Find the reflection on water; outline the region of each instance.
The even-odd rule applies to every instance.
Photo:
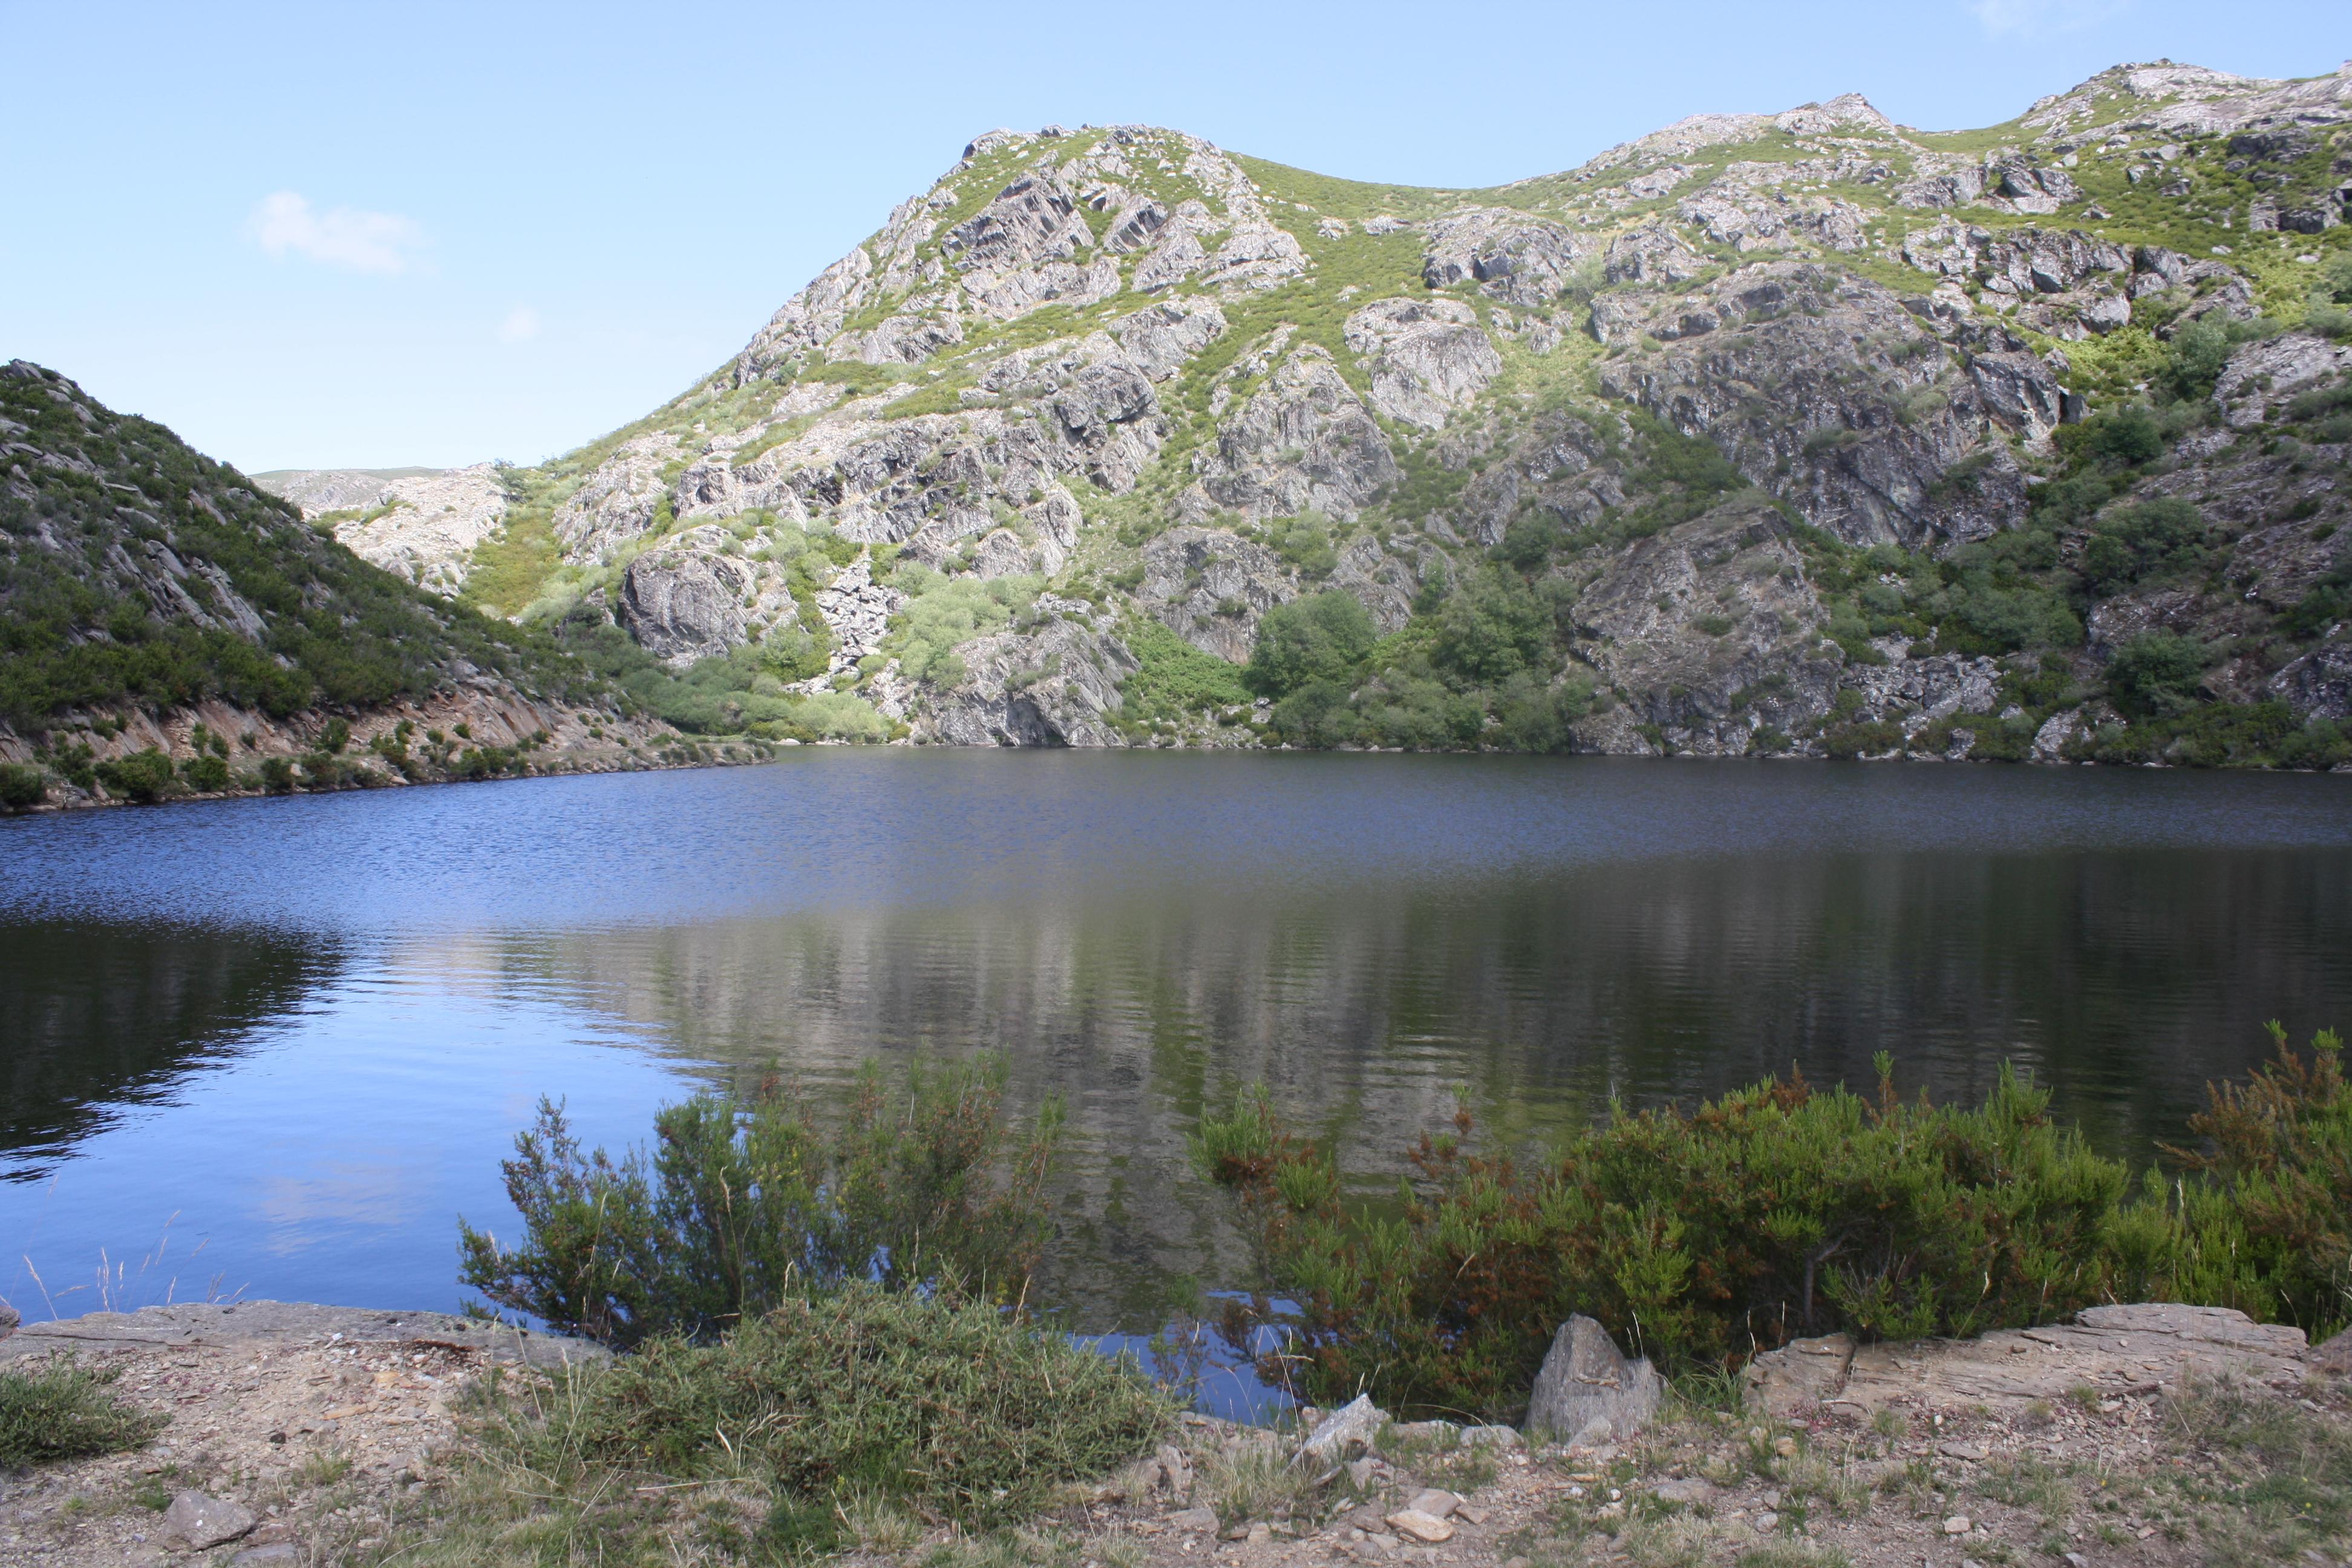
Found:
[[[289,1010],[337,967],[331,946],[261,934],[69,920],[48,922],[0,920],[0,1180],[30,1180],[77,1142],[114,1121],[121,1107],[160,1103],[189,1070],[233,1059],[254,1026]]]
[[[57,1176],[0,1193],[1,1293],[41,1311],[32,1277],[85,1279],[100,1249],[144,1256],[166,1215],[232,1289],[392,1306],[453,1305],[455,1215],[510,1226],[495,1165],[541,1091],[564,1097],[591,1140],[641,1138],[653,1106],[698,1081],[837,1080],[867,1055],[1003,1048],[1024,1100],[1066,1094],[1076,1137],[1048,1283],[1084,1329],[1149,1329],[1175,1279],[1233,1282],[1241,1264],[1223,1203],[1188,1173],[1183,1142],[1201,1111],[1257,1077],[1339,1139],[1361,1181],[1385,1181],[1402,1145],[1465,1090],[1491,1135],[1522,1144],[1607,1105],[1701,1095],[1797,1064],[1817,1080],[1864,1080],[1875,1049],[1895,1051],[1905,1086],[1976,1095],[2005,1058],[2032,1068],[2107,1149],[2138,1157],[2178,1130],[2208,1078],[2245,1069],[2272,1016],[2302,1033],[2352,1013],[2352,826],[2343,780],[1973,769],[1761,767],[1399,758],[1058,758],[863,754],[800,758],[790,767],[151,811],[1,828],[0,1038],[8,1045],[0,1173]],[[152,1297],[196,1277],[153,1268]]]

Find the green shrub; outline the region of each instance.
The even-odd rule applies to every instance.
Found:
[[[16,763],[0,763],[0,808],[19,811],[37,805],[46,799],[47,788],[45,773],[37,766]]]
[[[790,1300],[708,1347],[671,1338],[653,1342],[592,1380],[579,1434],[589,1455],[682,1479],[752,1472],[771,1479],[780,1500],[770,1531],[792,1545],[826,1547],[836,1539],[840,1504],[878,1495],[911,1510],[984,1527],[1034,1517],[1066,1482],[1094,1479],[1147,1450],[1174,1415],[1171,1404],[1127,1361],[1116,1361],[974,1300],[925,1299],[856,1284],[823,1300]]]
[[[1121,628],[1121,638],[1139,666],[1121,685],[1124,712],[1138,720],[1247,704],[1252,698],[1240,667],[1196,648],[1159,621],[1139,616]]]
[[[511,1250],[460,1221],[464,1280],[496,1304],[617,1347],[665,1333],[705,1338],[792,1299],[872,1278],[892,1289],[929,1288],[946,1281],[996,1300],[1023,1299],[1050,1226],[1043,1190],[1063,1127],[1061,1101],[1050,1099],[1034,1117],[1018,1124],[1004,1112],[1005,1064],[998,1058],[916,1066],[897,1082],[871,1063],[832,1105],[774,1083],[745,1100],[703,1095],[659,1112],[654,1152],[583,1153],[559,1106],[542,1100],[536,1127],[517,1136],[517,1157],[501,1165],[507,1192],[526,1225],[522,1245]]]
[[[2286,1321],[2303,1327],[2315,1343],[2339,1330],[2352,1315],[2352,1096],[2342,1069],[2340,1038],[2330,1030],[2316,1035],[2308,1061],[2291,1048],[2284,1026],[2269,1024],[2277,1054],[2243,1085],[2209,1084],[2207,1108],[2189,1120],[2199,1147],[2168,1151],[2204,1181],[2179,1184],[2172,1194],[2170,1247],[2151,1248],[2152,1256],[2169,1258],[2165,1283],[2181,1300],[2237,1308],[2262,1321]]]
[[[1513,518],[1506,528],[1503,538],[1491,551],[1495,560],[1525,572],[1539,570],[1565,540],[1559,521],[1548,512],[1530,512]]]
[[[1009,625],[1017,608],[1033,603],[1043,582],[1035,577],[1006,576],[985,580],[970,576],[948,578],[920,568],[900,570],[897,581],[913,590],[884,649],[899,657],[902,669],[915,679],[930,676],[932,662],[948,655],[954,647]]]
[[[189,758],[179,765],[180,775],[191,789],[205,792],[217,792],[228,788],[230,772],[227,763],[218,755],[205,753]]]
[[[1549,649],[1554,617],[1541,597],[1512,574],[1490,567],[1465,576],[1441,611],[1430,649],[1431,663],[1465,683],[1481,684],[1503,681],[1521,670],[1543,663]]]
[[[2081,558],[2081,572],[2086,585],[2100,595],[2111,595],[2147,577],[2196,568],[2203,563],[2206,524],[2195,505],[2179,497],[2163,497],[2122,509],[2101,523],[2085,542]]]
[[[1243,677],[1249,689],[1277,700],[1311,682],[1345,685],[1371,649],[1378,635],[1368,611],[1352,595],[1335,590],[1302,598],[1267,611],[1259,623],[1252,657]]]
[[[174,768],[169,757],[158,749],[149,748],[124,757],[97,763],[94,769],[97,779],[110,793],[139,802],[152,802],[169,791],[174,784]]]
[[[2165,433],[2153,411],[2138,404],[2091,416],[2075,426],[2062,427],[2057,436],[2061,448],[2072,460],[2089,463],[2104,468],[2134,468],[2151,462],[2162,454],[2166,443]]]
[[[2240,344],[2269,335],[2274,330],[2267,321],[2231,320],[2214,310],[2179,328],[2168,346],[2163,371],[2164,386],[2176,397],[2185,400],[2209,397],[2232,350]]]
[[[2107,664],[2109,692],[2119,710],[2137,717],[2159,717],[2180,712],[2191,702],[2209,659],[2204,644],[2168,629],[2137,635],[2121,645]]]
[[[124,1368],[54,1360],[36,1366],[0,1369],[0,1467],[53,1462],[124,1451],[143,1446],[167,1423],[163,1415],[139,1410],[117,1399],[110,1390]]]
[[[1309,511],[1290,519],[1275,519],[1265,526],[1265,542],[1283,561],[1296,568],[1304,578],[1314,582],[1328,577],[1337,565],[1337,555],[1331,542],[1328,521],[1319,512]]]
[[[1291,744],[1327,748],[1355,743],[1363,729],[1360,718],[1350,705],[1349,688],[1335,679],[1312,678],[1273,706],[1268,719],[1278,734]]]

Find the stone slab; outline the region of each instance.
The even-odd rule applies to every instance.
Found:
[[[609,1359],[610,1352],[593,1342],[439,1313],[394,1311],[249,1300],[233,1303],[184,1303],[151,1307],[129,1313],[102,1312],[25,1325],[0,1341],[0,1362],[60,1351],[86,1353],[184,1346],[324,1344],[330,1342],[422,1344],[478,1352],[492,1362],[543,1367]]]

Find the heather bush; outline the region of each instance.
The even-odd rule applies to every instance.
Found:
[[[2101,1300],[2158,1299],[2226,1305],[2328,1332],[2347,1317],[2347,1215],[2352,1215],[2352,1110],[2329,1035],[2308,1067],[2288,1052],[2243,1088],[2216,1088],[2174,1180],[2152,1172],[2141,1182],[2050,1117],[2048,1093],[2008,1068],[1981,1106],[1952,1106],[1897,1098],[1885,1057],[1874,1097],[1775,1079],[1686,1110],[1622,1110],[1530,1161],[1475,1149],[1468,1110],[1409,1152],[1415,1174],[1389,1205],[1348,1204],[1330,1150],[1290,1130],[1262,1089],[1202,1123],[1193,1152],[1204,1173],[1239,1195],[1262,1272],[1256,1297],[1229,1310],[1223,1330],[1237,1348],[1268,1321],[1288,1331],[1260,1372],[1320,1401],[1370,1388],[1390,1409],[1515,1417],[1553,1331],[1572,1311],[1595,1316],[1625,1343],[1676,1367],[1726,1366],[1798,1337],[1842,1331],[1867,1340],[1961,1335],[2053,1320]]]
[[[658,1112],[653,1151],[583,1152],[559,1105],[542,1100],[536,1127],[517,1136],[517,1157],[502,1163],[507,1192],[525,1222],[522,1244],[511,1249],[460,1221],[464,1280],[497,1305],[619,1348],[666,1333],[701,1341],[788,1301],[868,1281],[888,1291],[943,1287],[1003,1303],[1024,1300],[1049,1227],[1043,1191],[1064,1120],[1058,1099],[1024,1121],[1007,1115],[1003,1061],[980,1058],[944,1065],[919,1064],[897,1078],[870,1063],[846,1092],[825,1100],[772,1082],[745,1100],[702,1095]]]

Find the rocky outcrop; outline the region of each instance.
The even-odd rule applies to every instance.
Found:
[[[1450,299],[1380,300],[1349,315],[1344,326],[1345,341],[1370,374],[1370,406],[1388,418],[1428,429],[1441,428],[1454,412],[1466,405],[1502,371],[1501,358],[1470,308]]]
[[[797,625],[797,613],[782,571],[742,558],[740,542],[722,529],[708,526],[686,531],[633,558],[624,573],[617,608],[619,623],[649,652],[680,668]]]
[[[1429,227],[1423,278],[1431,289],[1443,289],[1471,281],[1494,299],[1528,309],[1548,307],[1569,285],[1580,262],[1594,253],[1593,242],[1560,225],[1507,209],[1472,208],[1433,223]]]
[[[1352,517],[1395,481],[1399,472],[1387,441],[1369,410],[1324,350],[1311,346],[1285,353],[1264,386],[1219,425],[1214,447],[1195,459],[1202,489],[1214,501],[1255,517],[1293,515],[1311,510],[1339,517]]]
[[[1604,393],[1638,404],[1683,432],[1708,436],[1752,479],[1794,503],[1810,521],[1855,543],[1891,542],[1910,545],[1983,537],[2023,518],[2023,488],[2004,440],[2013,435],[2032,443],[2047,437],[2062,415],[2061,390],[2042,363],[2022,352],[1975,353],[1945,343],[1884,287],[1810,264],[1773,261],[1743,268],[1698,290],[1648,306],[1652,336],[1666,339],[1660,348],[1607,363],[1600,374]],[[1940,484],[1946,474],[1975,458],[1974,484],[1967,489]]]
[[[1030,632],[999,632],[966,644],[959,651],[966,668],[965,679],[938,697],[923,731],[925,738],[951,744],[1024,746],[1095,747],[1122,744],[1110,718],[1120,706],[1119,681],[1137,668],[1135,659],[1116,638],[1077,621],[1055,616]]]
[[[1864,1415],[1896,1402],[1935,1412],[1982,1407],[2003,1415],[2074,1396],[2074,1391],[2086,1388],[2101,1398],[2139,1394],[2228,1378],[2296,1388],[2319,1367],[2299,1328],[2257,1323],[2235,1310],[2165,1304],[2136,1304],[2085,1308],[2069,1323],[1990,1332],[1973,1340],[1858,1345],[1843,1335],[1796,1342],[1757,1358],[1746,1372],[1750,1401],[1770,1415],[1784,1415],[1827,1407],[1844,1407]]]
[[[555,513],[552,530],[569,557],[602,563],[609,561],[619,547],[647,531],[667,489],[666,469],[680,457],[681,443],[676,435],[656,431],[625,442],[611,458],[599,465]]]

